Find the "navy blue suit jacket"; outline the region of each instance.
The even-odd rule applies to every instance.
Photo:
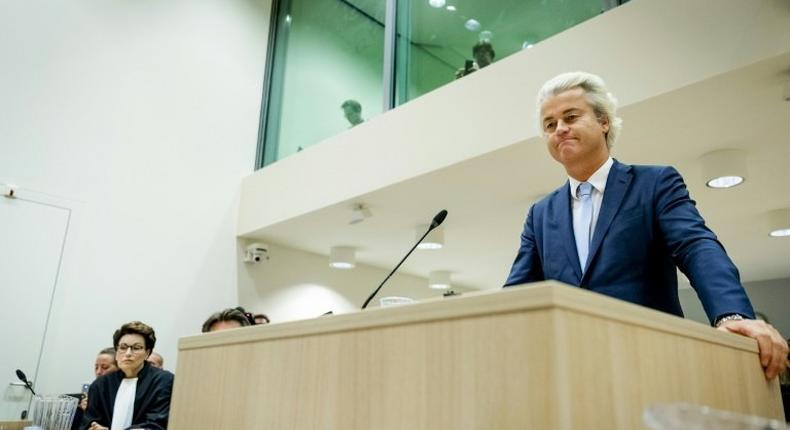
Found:
[[[529,211],[521,238],[521,245],[505,286],[552,279],[683,317],[678,297],[676,268],[680,268],[695,289],[711,322],[722,315],[736,313],[753,318],[753,308],[740,283],[738,271],[713,232],[708,229],[690,197],[680,174],[673,167],[624,165],[615,160],[608,176],[602,204],[591,242],[587,270],[582,274],[574,239],[571,199],[568,182],[534,205]]]

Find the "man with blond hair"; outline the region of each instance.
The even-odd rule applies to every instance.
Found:
[[[622,121],[616,115],[617,103],[600,77],[584,72],[574,72],[559,75],[545,83],[538,95],[539,127],[545,138],[550,155],[563,166],[568,176],[566,183],[532,206],[526,219],[518,252],[505,286],[551,279],[683,317],[677,290],[677,268],[686,275],[695,289],[712,324],[717,328],[757,339],[761,363],[768,378],[773,378],[787,367],[788,345],[776,329],[763,321],[755,320],[752,306],[741,284],[738,271],[714,233],[706,225],[691,199],[681,176],[674,168],[666,166],[640,166],[624,164],[610,157],[610,149],[620,133]]]

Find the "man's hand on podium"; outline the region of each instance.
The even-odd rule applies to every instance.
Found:
[[[782,336],[773,326],[760,320],[754,320],[745,319],[724,321],[717,329],[757,339],[758,344],[761,364],[765,371],[766,378],[771,379],[775,377],[785,370],[788,366],[788,354],[789,350],[787,341]]]

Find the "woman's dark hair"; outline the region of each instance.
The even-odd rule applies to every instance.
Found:
[[[228,308],[213,314],[205,321],[202,327],[202,332],[204,333],[209,332],[212,326],[217,323],[223,321],[238,321],[242,327],[249,326],[254,324],[254,318],[251,323],[252,316],[247,313],[241,308]]]
[[[156,341],[156,337],[153,328],[139,321],[134,321],[122,325],[120,329],[116,330],[113,336],[113,344],[116,350],[117,349],[121,338],[125,335],[130,334],[138,334],[144,338],[146,350],[153,351]]]

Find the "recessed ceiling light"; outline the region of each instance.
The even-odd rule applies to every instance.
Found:
[[[720,189],[729,188],[736,186],[740,184],[744,181],[744,178],[740,176],[721,176],[709,180],[706,184],[708,187]]]
[[[786,237],[790,236],[790,228],[785,228],[787,229],[780,229],[772,231],[768,234],[773,237]]]
[[[456,11],[456,7],[452,5],[448,5],[447,7],[446,5],[446,9],[449,11]]]
[[[772,237],[790,237],[790,209],[778,209],[768,213],[769,235]]]
[[[740,150],[730,149],[723,149],[710,152],[703,155],[700,159],[701,166],[704,179],[707,186],[712,188],[723,189],[734,187],[742,183],[747,175],[746,172],[746,157],[744,152]]]
[[[430,6],[434,7],[435,8],[441,8],[445,6],[446,2],[445,0],[429,0],[428,2]]]
[[[469,19],[465,22],[464,26],[467,30],[472,31],[477,31],[480,29],[481,25],[477,20],[473,19]]]
[[[522,44],[522,49],[531,49],[534,45],[529,41],[524,41]]]

